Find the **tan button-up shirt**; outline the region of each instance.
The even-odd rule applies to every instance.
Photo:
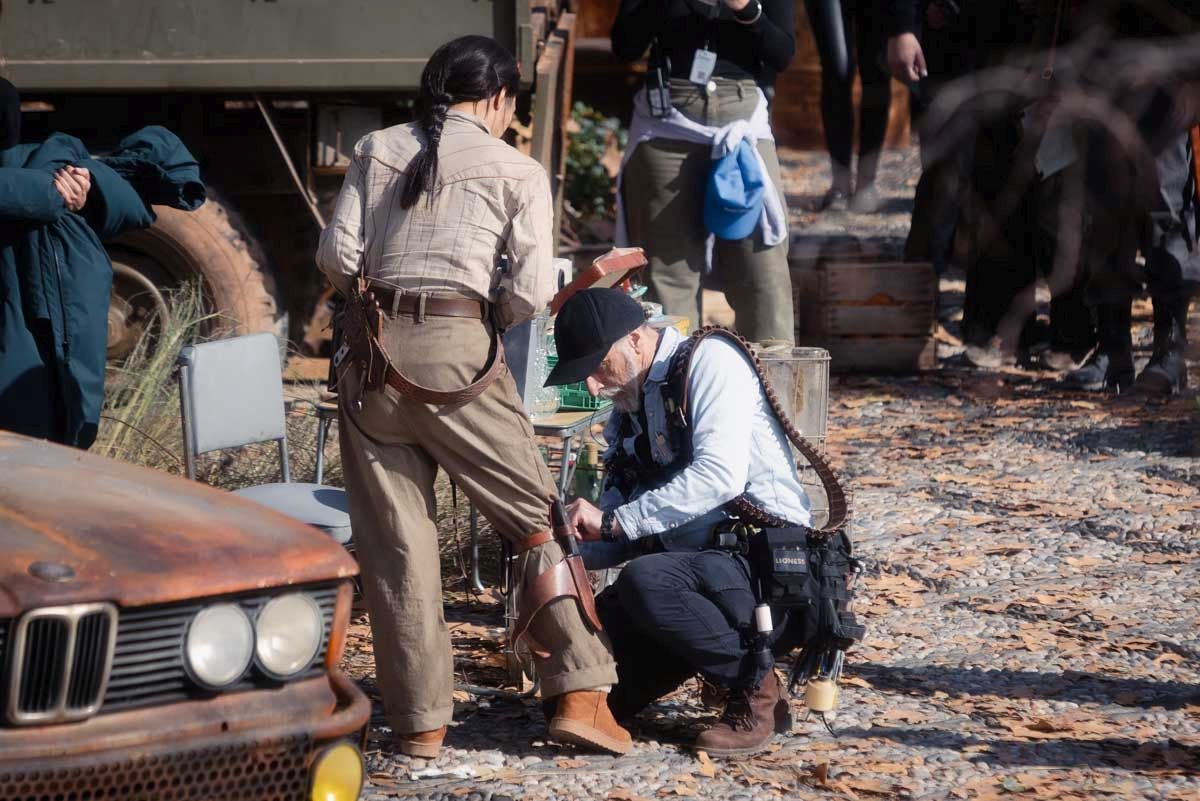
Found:
[[[495,304],[499,323],[504,329],[544,309],[554,293],[552,200],[547,174],[537,162],[489,134],[483,122],[471,115],[451,110],[443,127],[435,192],[422,195],[410,210],[399,206],[408,164],[422,146],[416,124],[410,123],[373,132],[358,142],[336,204],[333,219],[321,235],[316,263],[339,291],[346,293],[361,263],[371,281],[407,291],[449,294],[490,301]],[[510,269],[504,276],[498,270],[501,255],[507,253]]]

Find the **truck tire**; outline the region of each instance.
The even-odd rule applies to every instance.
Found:
[[[125,316],[127,308],[154,306],[161,313],[163,302],[154,296],[153,288],[169,290],[199,277],[207,311],[217,314],[208,328],[208,334],[231,335],[270,331],[280,338],[281,349],[287,343],[287,319],[281,294],[263,250],[234,213],[218,199],[209,198],[197,211],[187,212],[163,206],[153,207],[158,219],[152,227],[122,236],[109,248],[114,264],[114,296],[110,307],[109,358],[119,357],[131,334],[136,332],[136,314]],[[121,296],[131,291],[139,294],[131,298]]]

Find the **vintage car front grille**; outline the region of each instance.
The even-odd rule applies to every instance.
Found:
[[[262,741],[239,741],[193,745],[177,750],[167,747],[118,759],[55,759],[53,767],[24,766],[19,770],[0,771],[0,801],[44,801],[48,799],[88,799],[92,801],[185,801],[193,799],[254,799],[258,801],[303,801],[309,797],[306,763],[312,750],[312,740],[303,734]]]
[[[117,618],[116,608],[107,602],[36,609],[17,619],[12,632],[12,654],[8,661],[7,716],[11,722],[20,724],[43,723],[82,719],[95,713],[105,689],[114,643]]]
[[[19,724],[73,720],[97,714],[209,696],[188,678],[184,664],[184,640],[189,622],[198,611],[216,598],[119,610],[109,604],[92,604],[37,610],[14,620],[0,619],[0,710],[7,708],[7,721]],[[321,609],[324,625],[322,643],[312,663],[295,678],[309,677],[321,673],[330,636],[338,584],[254,593],[220,600],[237,602],[253,620],[263,605],[278,594],[300,590],[311,595]],[[254,670],[223,693],[277,684]],[[63,621],[61,610],[86,610],[73,625]],[[71,625],[76,627],[73,641],[69,637]]]
[[[131,708],[166,703],[211,695],[201,690],[188,678],[184,665],[184,641],[189,620],[211,600],[121,610],[111,673],[100,714]],[[314,675],[322,669],[329,638],[338,585],[328,586],[299,588],[311,595],[320,607],[324,622],[322,645],[312,663],[299,677]],[[240,604],[252,620],[266,602],[283,591],[261,593],[230,599]],[[270,682],[253,670],[246,678],[221,692],[250,689]]]

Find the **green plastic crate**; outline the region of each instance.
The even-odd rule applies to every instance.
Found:
[[[569,385],[560,386],[559,391],[560,402],[559,406],[560,410],[569,410],[589,411],[601,409],[611,404],[610,400],[592,397],[583,382]]]
[[[604,408],[611,404],[612,401],[593,397],[588,392],[585,381],[572,384],[559,386],[559,410],[564,411],[592,411]],[[557,363],[557,356],[551,355],[547,357],[548,369],[552,370]]]

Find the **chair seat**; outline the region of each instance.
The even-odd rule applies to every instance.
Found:
[[[237,490],[235,494],[261,504],[281,513],[325,531],[339,544],[346,545],[351,541],[351,527],[346,494],[343,489],[317,484],[292,482],[259,485]]]

